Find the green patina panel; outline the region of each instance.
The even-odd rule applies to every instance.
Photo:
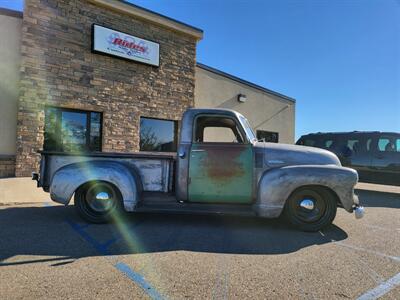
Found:
[[[248,144],[197,144],[193,143],[191,148],[190,157],[189,174],[190,178],[189,189],[189,201],[196,202],[235,203],[248,203],[252,201],[253,158],[252,147]]]

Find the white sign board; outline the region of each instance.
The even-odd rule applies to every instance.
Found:
[[[127,34],[94,24],[93,26],[92,41],[92,50],[95,52],[100,52],[115,56],[148,64],[156,66],[159,66],[159,44],[133,36]]]

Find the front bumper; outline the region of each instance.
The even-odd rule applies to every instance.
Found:
[[[364,217],[365,213],[365,210],[363,206],[357,205],[356,205],[353,210],[355,214],[356,219],[360,219]]]

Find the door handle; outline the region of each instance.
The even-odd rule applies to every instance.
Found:
[[[205,152],[205,150],[201,149],[196,149],[192,150],[192,152]]]

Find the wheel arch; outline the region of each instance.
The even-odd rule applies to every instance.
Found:
[[[342,205],[340,201],[340,199],[337,193],[330,187],[325,185],[317,184],[306,184],[308,185],[303,185],[298,187],[295,189],[289,194],[288,198],[292,197],[296,192],[303,188],[318,189],[323,189],[330,193],[334,198],[339,206],[341,206]],[[286,204],[286,201],[285,202]]]
[[[343,167],[331,165],[298,165],[272,169],[264,172],[259,181],[258,188],[257,198],[253,206],[253,208],[257,214],[263,217],[273,218],[280,216],[287,200],[297,189],[306,186],[322,187],[330,191],[337,201],[338,205],[344,207],[347,211],[351,212],[354,204],[353,191],[354,193],[354,187],[358,180],[358,176],[355,170]]]
[[[122,197],[123,205],[126,211],[133,211],[140,198],[140,195],[143,189],[141,181],[137,171],[132,166],[128,166],[122,163],[111,161],[105,161],[90,161],[70,164],[59,169],[54,175],[51,181],[50,188],[50,196],[53,201],[67,205],[70,201],[73,195],[77,190],[90,182],[97,181],[104,181],[114,186],[118,190]]]

